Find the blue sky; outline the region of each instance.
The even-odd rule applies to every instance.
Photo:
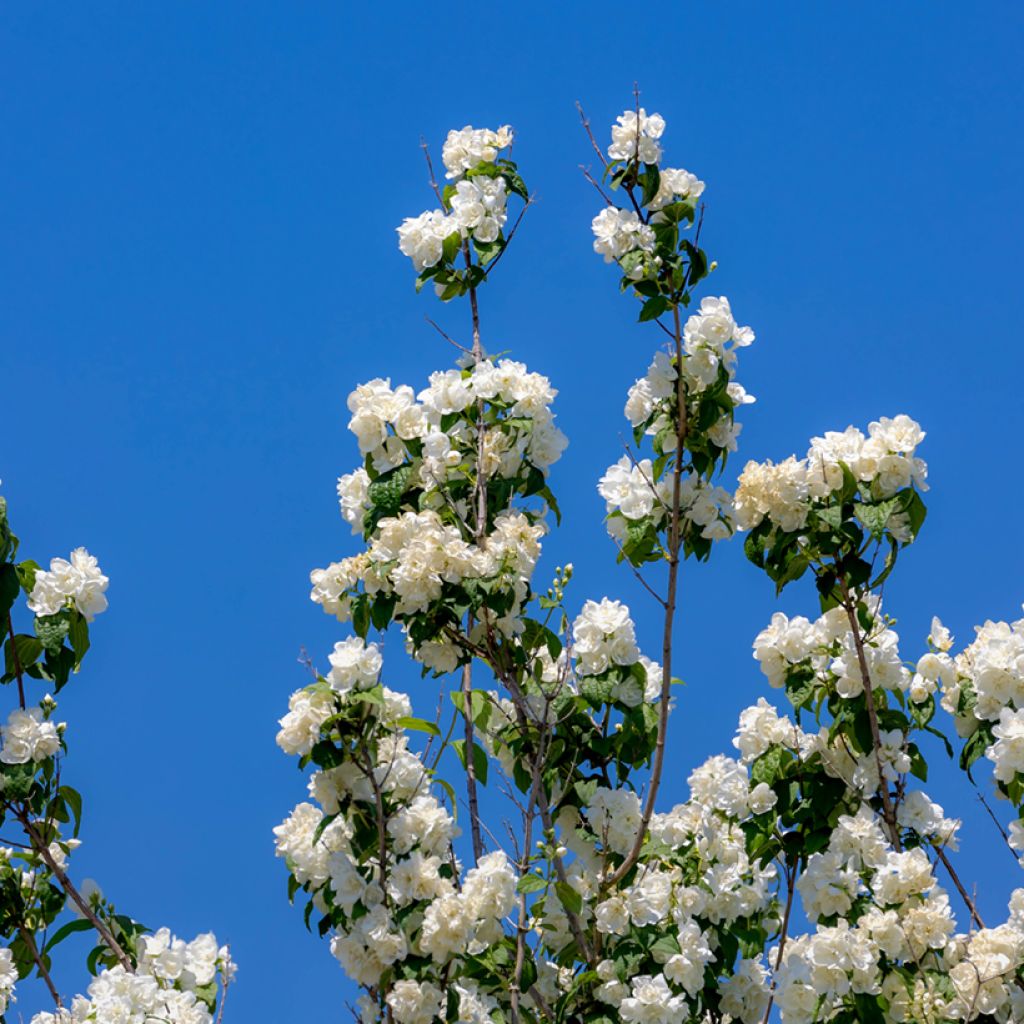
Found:
[[[975,622],[1019,616],[1024,562],[1017,517],[1024,500],[1020,266],[1024,12],[1020,5],[695,3],[639,9],[633,21],[612,4],[180,3],[6,4],[0,12],[0,195],[0,342],[4,420],[0,475],[26,555],[42,561],[84,543],[111,576],[110,611],[97,622],[86,670],[61,696],[73,754],[65,770],[87,795],[84,840],[74,874],[97,877],[122,910],[187,936],[212,928],[241,962],[228,1020],[340,1020],[352,991],[330,953],[286,903],[284,866],[274,860],[270,830],[305,793],[298,771],[273,745],[277,719],[305,675],[295,659],[304,644],[320,664],[343,630],[308,601],[308,570],[355,550],[334,500],[335,478],[357,462],[343,402],[354,383],[379,375],[418,386],[453,354],[423,321],[428,313],[465,338],[466,310],[413,294],[411,267],[396,249],[394,226],[432,204],[417,140],[439,144],[449,126],[513,124],[517,160],[539,200],[482,301],[484,339],[552,377],[570,447],[552,474],[567,526],[548,540],[541,576],[572,559],[575,602],[607,593],[630,602],[649,650],[657,651],[658,610],[614,559],[594,483],[620,452],[623,396],[659,341],[591,248],[589,221],[600,205],[576,166],[592,159],[572,105],[582,99],[601,138],[639,79],[645,105],[667,117],[666,158],[708,181],[704,242],[721,265],[710,284],[759,335],[742,357],[740,378],[760,401],[745,411],[740,461],[804,451],[809,435],[905,410],[924,424],[932,487],[929,520],[886,595],[909,658],[919,651],[934,613],[966,641]],[[781,601],[734,543],[683,574],[677,643],[684,689],[674,719],[665,801],[683,798],[689,768],[730,743],[738,710],[768,691],[750,656],[750,642],[775,609],[814,614],[813,594],[795,587]],[[992,917],[1015,878],[965,779],[937,768],[932,794],[969,821],[961,862]],[[431,709],[437,691],[406,664],[393,638],[387,648],[388,679]],[[45,1006],[41,993],[26,983],[18,1009],[27,1017]],[[78,959],[60,977],[65,991],[85,981]]]

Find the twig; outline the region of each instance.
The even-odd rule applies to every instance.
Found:
[[[32,934],[25,926],[20,924],[18,930],[36,965],[39,977],[43,980],[57,1008],[61,1009],[63,1005],[60,995],[56,988],[52,978],[43,961],[37,945]]]
[[[67,895],[78,908],[85,919],[89,921],[100,937],[127,971],[134,974],[135,967],[106,924],[98,917],[49,852],[48,846],[36,832],[29,819],[27,810],[19,813],[16,809],[12,809],[25,830],[35,851],[47,866]]]
[[[429,178],[429,184],[436,196],[439,202],[443,205],[443,198],[436,179],[428,145],[425,138],[421,137],[420,146],[423,151],[428,168]]]
[[[662,680],[657,737],[649,788],[636,838],[632,847],[620,866],[601,883],[606,889],[619,883],[638,861],[653,814],[664,766],[672,675],[673,629],[677,598],[682,514],[680,500],[688,415],[687,398],[682,369],[682,332],[678,305],[673,307],[674,323],[674,337],[677,363],[676,400],[678,411],[677,444],[673,469],[673,498],[669,524],[668,551],[669,568],[663,631]]]
[[[935,847],[937,857],[946,869],[977,926],[982,929],[986,927],[976,907],[975,903],[966,890],[942,847]]]
[[[456,341],[450,336],[433,320],[429,316],[425,316],[426,322],[432,326],[440,335],[445,340],[465,354],[472,354],[470,349],[468,349]]]
[[[528,209],[535,201],[535,197],[531,195],[527,199],[524,205],[520,211],[499,253],[486,269],[486,272],[489,277],[506,252]]]
[[[605,192],[601,186],[591,174],[588,168],[582,164],[578,165],[586,180],[592,184],[610,208],[616,205],[610,197]]]
[[[606,158],[601,148],[597,142],[591,129],[590,123],[585,114],[581,103],[577,99],[576,106],[579,113],[583,128],[595,152],[602,163],[607,163]]]
[[[7,618],[7,622],[10,639],[11,651],[14,669],[16,674],[20,706],[23,711],[26,707],[26,703],[23,680],[23,671],[17,651],[15,639],[15,634],[12,617],[10,611],[8,611]]]
[[[888,782],[885,777],[881,756],[881,741],[872,683],[864,649],[864,645],[849,589],[845,582],[842,582],[843,604],[852,632],[863,684],[876,764],[879,776],[879,790],[883,806],[883,814],[893,846],[898,852],[902,849],[895,811],[891,799]]]

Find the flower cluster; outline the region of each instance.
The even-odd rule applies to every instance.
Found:
[[[18,978],[18,973],[10,948],[0,947],[0,1017],[5,1013],[9,1004],[15,1000],[14,993],[14,988]]]
[[[953,668],[940,674],[943,685],[942,706],[953,716],[958,733],[968,739],[962,762],[968,767],[982,754],[993,763],[995,779],[1001,790],[1017,805],[1024,804],[1024,618],[1011,623],[988,621],[977,628],[975,640],[953,659]],[[949,664],[949,657],[944,650],[936,650],[931,657],[942,660],[944,670]],[[947,633],[938,639],[947,651],[952,642]]]
[[[188,943],[175,937],[165,928],[149,936],[140,937],[139,960],[134,974],[120,965],[101,971],[86,990],[88,997],[76,996],[69,1009],[40,1013],[32,1016],[32,1024],[103,1024],[114,1021],[135,1022],[158,1020],[172,1024],[212,1024],[218,979],[224,984],[230,983],[236,971],[226,946],[219,947],[213,934],[202,935]]]
[[[625,409],[637,442],[650,436],[655,458],[636,459],[627,454],[607,470],[597,489],[606,502],[608,531],[634,564],[662,556],[663,546],[658,540],[666,532],[677,496],[684,552],[706,557],[712,542],[732,536],[734,513],[732,497],[724,488],[711,484],[711,477],[724,464],[729,452],[735,451],[741,426],[735,421],[735,409],[755,401],[735,379],[736,349],[753,343],[752,329],[736,324],[727,298],[704,298],[698,312],[688,317],[676,353],[657,352],[645,375],[630,388]],[[679,470],[679,481],[674,480],[673,469]]]
[[[521,610],[529,595],[529,583],[540,552],[545,507],[511,508],[512,498],[554,500],[544,481],[550,465],[560,457],[566,442],[549,408],[557,392],[545,378],[513,360],[481,361],[468,370],[433,373],[429,386],[418,394],[380,379],[358,387],[349,398],[350,424],[367,464],[339,480],[338,491],[343,517],[370,542],[367,551],[312,573],[312,599],[343,621],[353,619],[362,636],[370,614],[378,627],[395,617],[407,627],[414,655],[434,671],[451,670],[462,655],[452,645],[451,629],[458,629],[458,619],[450,613],[452,595],[461,590],[458,603],[487,604],[492,613],[481,628],[511,636],[522,630]]]
[[[714,997],[734,1019],[759,1024],[766,1008],[769,991],[768,974],[755,951],[758,936],[768,936],[778,924],[774,864],[761,865],[749,858],[743,822],[766,809],[760,786],[752,786],[747,769],[731,758],[713,757],[690,775],[691,800],[653,818],[650,828],[651,852],[642,855],[637,870],[625,884],[603,893],[594,882],[608,871],[608,860],[621,857],[632,847],[641,824],[640,798],[628,789],[595,788],[578,815],[566,809],[559,820],[565,845],[574,855],[568,880],[582,898],[580,921],[591,922],[602,939],[602,958],[595,967],[600,982],[593,991],[598,1003],[628,1022],[673,1021],[698,1016]],[[572,937],[563,907],[549,897],[544,900],[539,934],[556,958]],[[737,932],[748,937],[742,944],[737,939]]]
[[[40,707],[16,708],[10,712],[6,725],[0,726],[0,763],[13,765],[44,761],[59,752],[64,725],[50,721],[49,716],[56,706],[52,700],[46,697]]]
[[[853,426],[840,433],[832,431],[813,439],[806,457],[801,460],[791,457],[779,464],[748,462],[740,478],[736,496],[737,519],[741,529],[750,530],[767,520],[786,533],[805,529],[812,512],[859,495],[858,515],[863,515],[867,527],[876,532],[886,531],[903,544],[911,541],[915,532],[909,500],[902,497],[926,489],[927,466],[914,452],[925,436],[918,424],[904,414],[891,418],[884,417],[869,424],[867,438]]]
[[[484,856],[464,874],[450,846],[457,832],[453,818],[431,792],[430,774],[419,756],[411,750],[401,723],[411,715],[409,698],[379,685],[338,688],[328,676],[293,697],[278,740],[285,752],[302,754],[302,765],[311,761],[320,768],[308,782],[312,802],[301,803],[275,832],[278,855],[285,859],[293,879],[293,892],[301,888],[310,894],[311,908],[323,915],[321,932],[333,928],[332,951],[352,978],[376,992],[400,1021],[416,1021],[437,1013],[443,975],[412,966],[429,962],[440,968],[461,957],[482,951],[503,935],[501,921],[514,905],[516,877],[505,855],[499,851]],[[377,647],[354,640],[343,643],[345,664],[380,667]],[[461,995],[467,1004],[483,997],[470,985]],[[365,683],[368,672],[360,667],[357,672]],[[338,659],[332,655],[332,675],[338,668]]]
[[[39,616],[54,616],[70,604],[75,609],[89,621],[107,609],[108,603],[105,594],[110,580],[100,571],[97,559],[82,546],[71,552],[70,559],[56,558],[51,560],[49,571],[37,570],[29,601],[29,609]]]
[[[508,125],[497,130],[467,128],[449,133],[441,154],[449,183],[440,194],[441,207],[404,220],[397,230],[400,251],[411,259],[418,276],[418,286],[429,280],[433,281],[436,294],[446,301],[480,284],[486,277],[486,268],[501,252],[506,242],[502,232],[507,220],[507,200],[510,192],[526,200],[527,192],[514,163],[498,154],[512,145],[513,134]],[[461,253],[466,268],[456,268],[456,260]]]

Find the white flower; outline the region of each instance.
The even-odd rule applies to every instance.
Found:
[[[496,130],[484,129],[476,129],[466,125],[462,130],[450,130],[442,149],[442,161],[446,169],[446,178],[453,179],[483,163],[493,163],[499,151],[510,146],[513,140],[513,130],[508,126],[503,126]]]
[[[593,245],[595,252],[603,256],[606,263],[620,260],[629,252],[634,250],[653,251],[655,243],[655,235],[653,229],[643,223],[635,211],[628,211],[612,207],[606,207],[592,220],[592,228],[595,238]]]
[[[81,546],[72,552],[69,560],[54,558],[51,562],[49,571],[37,570],[33,588],[28,600],[28,608],[38,616],[47,616],[56,614],[67,605],[68,601],[89,621],[107,609],[108,603],[105,594],[110,580],[100,571],[97,559]]]
[[[441,210],[426,211],[415,218],[406,218],[397,229],[399,236],[399,247],[402,253],[412,259],[415,270],[420,273],[440,262],[443,252],[443,244],[446,237],[459,230],[458,225]]]
[[[643,975],[632,979],[630,997],[623,999],[620,1008],[621,1019],[629,1024],[671,1024],[682,1019],[685,1014],[686,1002],[683,996],[673,994],[663,974],[655,976]]]
[[[665,129],[664,119],[658,114],[648,115],[643,107],[638,111],[626,111],[616,119],[617,123],[611,127],[612,143],[608,149],[609,160],[621,160],[632,161],[638,156],[641,161],[648,164],[655,164],[660,160],[662,150],[657,141],[662,135]]]
[[[7,764],[20,764],[42,761],[56,754],[60,747],[59,729],[55,723],[44,719],[43,712],[38,706],[25,709],[17,708],[11,711],[6,725],[0,728],[0,762]]]

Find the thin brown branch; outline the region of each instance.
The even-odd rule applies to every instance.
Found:
[[[979,928],[986,927],[977,909],[975,902],[965,888],[943,848],[940,846],[935,848],[937,857],[949,874],[957,890],[968,909],[972,918]]]
[[[429,177],[429,184],[436,196],[439,202],[443,205],[443,200],[441,191],[437,182],[428,145],[425,138],[421,137],[420,145],[425,157],[428,169]]]
[[[616,870],[603,881],[603,888],[609,888],[618,884],[638,861],[653,814],[664,766],[672,676],[673,630],[676,607],[680,559],[682,514],[681,505],[681,489],[688,416],[687,397],[682,368],[682,330],[678,306],[673,306],[674,338],[677,369],[676,386],[676,399],[678,414],[677,441],[672,480],[673,495],[668,534],[668,579],[663,629],[662,680],[657,737],[649,787],[637,835],[630,851]]]
[[[488,278],[503,257],[519,227],[528,209],[536,201],[534,196],[532,195],[527,198],[524,205],[520,211],[499,253],[487,268],[487,272]]]
[[[579,167],[585,178],[598,192],[609,207],[615,207],[613,200],[607,195],[602,187],[592,175],[586,166],[580,164]]]
[[[468,349],[456,341],[449,335],[433,320],[429,316],[425,316],[426,322],[435,329],[442,338],[459,350],[466,354],[472,354],[470,349]]]
[[[787,896],[779,942],[775,956],[775,970],[777,971],[780,965],[787,938],[795,887],[795,865],[786,864]],[[774,984],[772,985],[762,1024],[768,1024],[774,1000]]]
[[[15,640],[15,634],[12,617],[10,611],[8,611],[7,618],[7,623],[10,640],[12,658],[14,669],[16,674],[19,698],[19,703],[22,710],[26,709],[26,703],[23,679],[23,671],[17,651]]]
[[[602,164],[607,164],[606,156],[597,142],[592,131],[590,123],[585,113],[581,103],[577,100],[575,104],[580,117],[583,128],[594,150]]]
[[[82,915],[93,927],[103,942],[110,949],[127,972],[134,973],[135,968],[127,954],[117,941],[108,927],[96,914],[52,856],[48,847],[31,823],[27,809],[20,812],[13,808],[15,816],[21,823],[30,841],[32,848],[45,864]]]
[[[873,687],[866,659],[864,644],[857,619],[854,603],[847,585],[842,582],[843,602],[852,633],[863,685],[876,764],[879,776],[879,790],[883,807],[883,815],[893,847],[898,851],[902,849],[895,809],[893,805],[881,757],[881,740]]]
[[[63,1005],[61,997],[43,960],[31,931],[23,925],[18,925],[18,931],[36,966],[38,975],[44,982],[57,1008],[61,1009]]]

